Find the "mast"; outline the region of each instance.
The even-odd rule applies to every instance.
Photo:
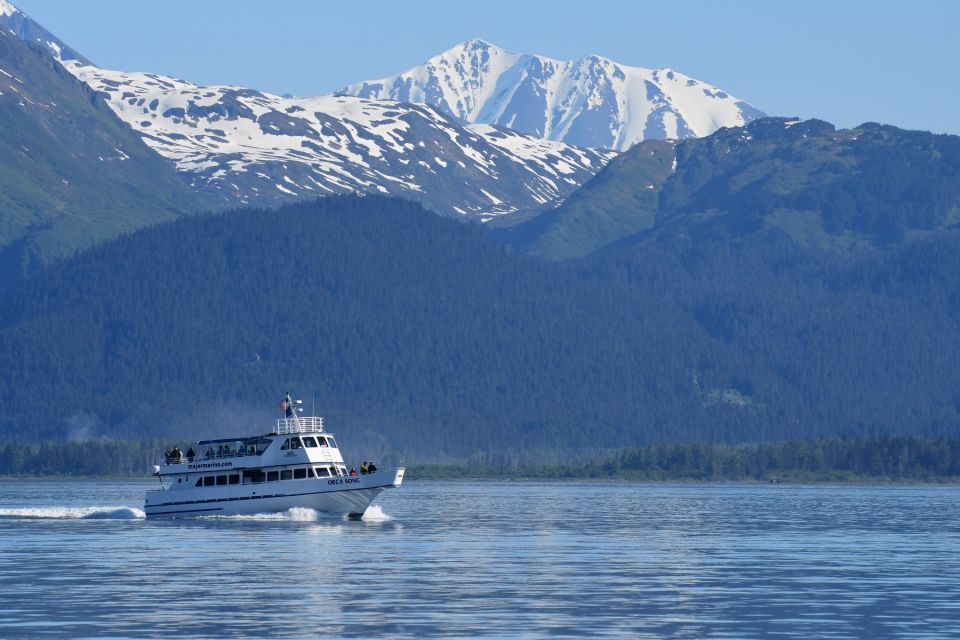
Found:
[[[298,432],[303,431],[302,424],[298,415],[298,405],[302,404],[302,400],[293,401],[288,391],[285,394],[285,399],[280,404],[281,408],[284,409],[286,418],[292,418]]]

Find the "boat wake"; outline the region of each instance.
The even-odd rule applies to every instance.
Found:
[[[283,512],[252,514],[230,515],[210,515],[200,516],[196,519],[217,520],[246,521],[314,521],[331,517],[309,508],[295,507]]]
[[[366,510],[361,519],[364,521],[379,522],[385,522],[393,519],[391,516],[385,513],[379,504],[371,504]]]
[[[283,512],[239,515],[212,515],[200,516],[196,519],[207,520],[252,521],[325,521],[342,520],[344,515],[319,512],[311,508],[295,507]],[[375,504],[368,507],[361,520],[366,521],[382,522],[393,518],[385,513],[380,506]]]
[[[145,512],[139,509],[127,507],[92,506],[90,507],[41,507],[19,508],[0,508],[0,518],[19,519],[92,519],[115,520],[137,520],[145,518]]]

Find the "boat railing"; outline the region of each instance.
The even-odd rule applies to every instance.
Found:
[[[206,452],[202,452],[193,456],[182,454],[179,457],[175,456],[159,455],[154,457],[154,463],[168,465],[201,462],[205,462],[213,460],[218,460],[258,456],[262,454],[262,451],[256,451],[235,450],[228,452],[220,452],[214,451],[210,453]]]
[[[323,421],[322,417],[316,416],[304,416],[306,417],[284,418],[277,420],[276,431],[277,435],[284,435],[306,433],[321,433],[323,430]]]

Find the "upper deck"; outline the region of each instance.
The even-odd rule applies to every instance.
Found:
[[[277,419],[274,433],[281,435],[323,433],[323,419],[319,416],[295,416],[288,418]]]

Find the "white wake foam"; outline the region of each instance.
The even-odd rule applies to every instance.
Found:
[[[140,509],[128,507],[93,506],[89,507],[39,507],[17,508],[0,508],[0,518],[43,519],[102,519],[133,520],[145,518],[145,513]]]
[[[387,521],[392,520],[392,517],[384,512],[379,504],[371,504],[364,513],[362,517],[362,521],[372,521],[376,522],[381,521]]]
[[[270,521],[317,521],[322,515],[313,509],[301,507],[295,507],[283,512],[236,515],[214,515],[200,516],[201,519],[208,519]]]

